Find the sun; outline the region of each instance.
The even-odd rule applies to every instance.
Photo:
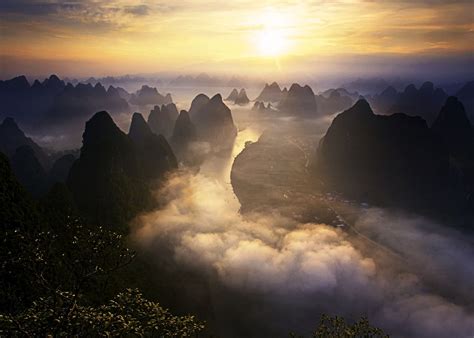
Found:
[[[271,29],[266,29],[258,33],[258,45],[259,53],[263,56],[271,56],[273,57],[278,56],[284,53],[286,48],[288,44],[286,39],[283,33],[277,30]]]
[[[289,18],[286,14],[267,8],[259,18],[259,24],[261,29],[256,32],[256,46],[260,55],[267,57],[276,57],[288,52],[290,41],[288,37]]]

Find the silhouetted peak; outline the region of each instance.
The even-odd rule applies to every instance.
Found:
[[[361,98],[351,107],[351,108],[346,111],[349,112],[360,115],[372,115],[374,114],[369,104],[365,99]]]
[[[107,90],[107,94],[112,95],[119,95],[119,94],[118,90],[114,87],[113,86],[109,86]]]
[[[180,123],[186,122],[187,123],[191,123],[191,121],[188,112],[185,110],[181,110],[179,114],[177,122],[178,121],[180,121]]]
[[[223,103],[221,94],[217,93],[219,94],[214,95],[210,100],[211,103]]]
[[[270,86],[269,87],[271,88],[280,90],[280,88],[277,82],[272,82]]]
[[[121,130],[117,127],[109,113],[105,111],[100,111],[95,114],[91,119],[86,122],[85,130],[83,136],[84,145],[90,141],[94,142],[93,141],[97,138],[107,137],[109,134],[113,134]]]
[[[97,82],[94,87],[95,90],[98,91],[105,93],[106,93],[105,87],[99,82]]]
[[[471,156],[473,147],[473,137],[471,125],[467,117],[463,104],[455,97],[452,96],[447,99],[438,116],[434,122],[432,128],[434,132],[442,137],[452,155],[464,157],[465,156]]]
[[[49,87],[60,87],[64,85],[64,83],[57,75],[53,74],[49,76],[49,78],[45,80],[45,85],[47,85]]]
[[[420,92],[421,91],[425,92],[430,93],[434,91],[434,84],[432,82],[428,81],[426,82],[424,82],[420,88]]]
[[[200,93],[202,94],[199,94],[192,100],[191,105],[189,110],[189,114],[192,116],[196,113],[205,105],[210,101],[210,99],[207,95]]]
[[[293,83],[290,87],[289,91],[292,92],[299,90],[303,89],[302,88],[298,83]]]
[[[148,86],[149,85],[142,85],[141,89],[140,90],[139,89],[140,93],[144,94],[149,93],[157,94],[158,93],[156,88]]]
[[[417,92],[417,90],[414,84],[411,84],[409,85],[405,88],[404,93],[408,94],[412,94]]]
[[[32,88],[41,88],[42,86],[41,82],[37,79],[35,80],[34,81],[34,82],[32,86]]]
[[[178,147],[188,143],[188,142],[196,140],[196,132],[194,124],[193,124],[187,111],[182,109],[175,124],[173,132],[173,139],[175,143]]]
[[[161,106],[161,111],[166,113],[169,114],[170,118],[175,119],[176,119],[179,114],[176,105],[173,103],[169,103]]]
[[[237,98],[239,94],[239,93],[235,87],[231,92],[226,99],[228,101],[235,101]]]
[[[388,86],[387,88],[382,91],[381,96],[395,96],[397,94],[397,90],[392,86]]]
[[[30,85],[27,79],[24,75],[22,75],[17,77],[16,77],[6,81],[4,81],[4,84],[8,86],[6,87],[9,89],[19,90],[17,89],[26,89],[30,87]]]
[[[21,131],[16,122],[13,118],[9,117],[6,117],[3,121],[0,127],[3,129],[3,128],[11,130],[16,130]]]
[[[459,101],[457,97],[452,96],[448,97],[437,118],[433,125],[433,129],[438,129],[442,126],[439,125],[448,123],[452,125],[457,124],[459,127],[463,125],[470,126],[470,124],[465,111],[463,104]]]
[[[136,142],[140,142],[145,138],[152,134],[152,132],[149,126],[143,117],[142,114],[135,112],[132,117],[132,119],[129,130],[129,134],[128,134],[131,139]]]

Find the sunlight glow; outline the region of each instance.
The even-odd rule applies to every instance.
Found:
[[[286,13],[278,12],[270,8],[265,10],[262,16],[260,16],[258,24],[262,28],[256,32],[256,45],[260,55],[268,57],[274,57],[289,53],[288,52],[289,46],[288,29],[291,25],[291,17]]]

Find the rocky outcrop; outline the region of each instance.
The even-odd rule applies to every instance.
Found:
[[[43,167],[37,158],[34,149],[28,145],[23,145],[16,149],[15,153],[11,157],[11,163],[12,169],[19,182],[34,196],[40,196],[45,193],[48,187],[48,181],[45,169]]]
[[[235,101],[238,97],[239,96],[239,92],[234,88],[225,100],[228,101],[230,101],[235,102]]]
[[[22,146],[29,146],[33,151],[36,157],[44,168],[49,168],[49,158],[40,146],[34,142],[31,138],[27,137],[24,133],[18,126],[13,118],[5,118],[0,125],[0,151],[7,155],[8,157],[12,157],[18,148]]]
[[[166,105],[172,103],[172,99],[170,94],[166,94],[166,96],[164,96],[158,92],[156,88],[147,86],[148,85],[143,85],[136,93],[132,95],[130,99],[130,103],[136,105]]]
[[[56,96],[52,106],[46,114],[43,123],[54,124],[61,124],[71,122],[69,121],[81,122],[90,117],[94,112],[102,110],[107,110],[113,113],[121,113],[129,111],[129,106],[125,99],[122,98],[117,90],[113,89],[106,90],[99,82],[94,87],[90,84],[85,84],[79,83],[77,86],[67,85],[61,93]]]
[[[439,196],[447,191],[449,175],[449,155],[442,142],[428,127],[425,121],[419,117],[412,117],[402,114],[396,114],[389,116],[375,115],[366,100],[359,100],[354,106],[340,114],[335,118],[319,145],[315,167],[317,172],[330,187],[358,199],[387,205],[402,205],[406,207],[421,207],[432,206],[439,202]]]
[[[197,140],[197,136],[196,129],[189,116],[188,111],[182,110],[179,115],[178,119],[176,121],[174,128],[172,139],[174,144],[181,148],[185,148],[188,144]]]
[[[224,103],[220,94],[217,94],[208,100],[201,94],[194,99],[190,110],[199,106],[201,107],[190,115],[192,122],[195,124],[199,140],[210,142],[213,145],[219,147],[227,147],[232,144],[237,134],[237,129],[234,124],[231,111]]]
[[[100,224],[122,227],[139,212],[150,206],[152,202],[149,188],[150,178],[161,178],[167,171],[171,170],[176,166],[166,156],[172,153],[163,137],[155,135],[144,127],[143,117],[136,115],[134,124],[133,139],[125,134],[117,127],[108,113],[104,111],[95,114],[87,123],[83,136],[83,143],[79,159],[75,161],[70,171],[67,182],[76,203],[81,213],[91,220]]]
[[[69,174],[69,172],[73,164],[76,159],[73,154],[66,154],[57,159],[53,164],[51,169],[48,175],[50,183],[54,183],[58,182],[61,183],[65,183]]]
[[[458,158],[474,158],[473,154],[474,146],[473,131],[470,123],[465,111],[462,103],[455,97],[449,97],[446,101],[434,123],[433,122],[432,130],[442,138],[450,153],[452,155]]]
[[[242,88],[238,94],[239,95],[235,98],[234,103],[238,105],[245,105],[249,103],[250,101],[247,96],[245,89]]]
[[[316,96],[316,99],[318,110],[319,115],[325,115],[343,111],[344,110],[350,108],[354,101],[349,96],[343,95],[337,90],[332,90],[327,98],[323,95]]]
[[[467,116],[472,124],[474,124],[474,81],[469,81],[471,82],[467,82],[456,94],[456,97],[462,102],[466,111]]]
[[[315,116],[317,112],[317,106],[316,99],[314,93],[311,88],[307,84],[303,87],[295,83],[290,88],[288,92],[285,96],[280,103],[278,107],[281,111],[291,115],[302,116]]]
[[[262,91],[259,95],[255,100],[257,101],[270,102],[279,102],[282,98],[283,91],[281,90],[279,85],[275,82],[273,82],[273,83],[269,85],[268,83],[266,84]]]
[[[201,110],[201,108],[205,106],[210,100],[210,99],[207,95],[203,94],[199,94],[192,100],[191,105],[189,110],[189,114],[192,119],[193,117],[193,116]]]
[[[269,102],[266,107],[265,104],[263,102],[257,101],[253,104],[252,111],[260,113],[275,112],[270,102]]]
[[[154,133],[158,135],[162,135],[166,138],[171,137],[176,120],[178,117],[178,112],[175,103],[171,103],[169,104],[160,106],[155,106],[151,111],[148,117],[148,123],[151,129]]]
[[[180,113],[175,125],[171,142],[172,147],[175,152],[178,159],[185,164],[194,165],[200,160],[199,157],[202,154],[196,154],[191,147],[192,144],[197,141],[197,134],[195,126],[192,122],[187,111],[183,110]]]
[[[167,171],[177,167],[177,162],[174,154],[165,138],[161,135],[154,134],[140,113],[134,113],[132,119],[128,136],[130,137],[136,147],[137,156],[142,172],[143,177],[146,179],[155,179],[159,178]]]
[[[429,126],[433,123],[448,95],[440,88],[435,88],[433,83],[429,82],[425,82],[418,90],[413,84],[408,85],[403,92],[397,94],[394,101],[394,93],[392,88],[388,88],[382,93],[374,98],[372,101],[377,110],[378,113],[385,114],[403,113],[410,116],[419,116],[426,120]]]

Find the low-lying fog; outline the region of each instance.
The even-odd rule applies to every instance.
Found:
[[[314,329],[322,313],[345,316],[348,320],[355,320],[367,315],[371,322],[395,337],[470,337],[474,332],[474,297],[471,289],[474,278],[474,269],[471,263],[474,258],[473,239],[439,226],[428,220],[398,211],[385,210],[341,200],[334,199],[335,207],[357,216],[352,231],[323,224],[300,223],[275,213],[240,215],[240,205],[233,192],[229,177],[233,159],[243,149],[246,141],[256,141],[265,128],[285,128],[282,120],[252,121],[249,109],[231,109],[240,131],[232,152],[213,156],[207,159],[198,174],[185,171],[175,174],[157,194],[161,203],[165,199],[163,208],[141,216],[135,222],[134,238],[145,255],[160,267],[172,258],[173,270],[192,271],[192,277],[182,282],[166,285],[186,296],[184,309],[192,309],[204,317],[212,331],[225,336],[285,337],[290,332],[307,335]],[[327,118],[304,127],[324,131],[331,119]]]

